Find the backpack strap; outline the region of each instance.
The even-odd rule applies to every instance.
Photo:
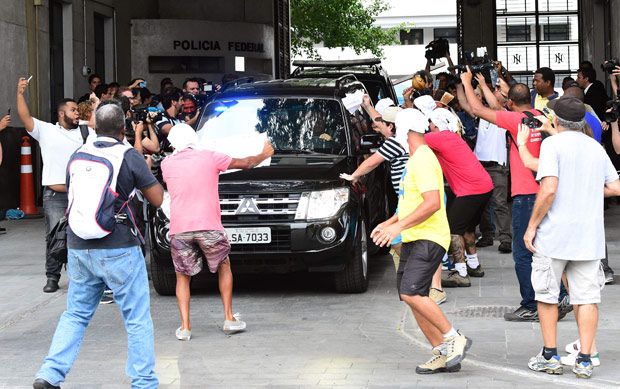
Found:
[[[83,144],[85,144],[87,139],[89,135],[89,131],[88,126],[87,126],[83,124],[79,125],[80,130],[83,141]]]

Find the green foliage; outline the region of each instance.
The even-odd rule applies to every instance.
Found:
[[[385,30],[378,26],[373,25],[374,17],[387,10],[391,7],[381,0],[290,0],[291,22],[291,45],[294,56],[304,56],[314,59],[320,59],[318,52],[313,48],[313,44],[323,42],[327,48],[344,47],[352,47],[357,55],[367,50],[377,57],[383,57],[383,51],[379,46],[400,43],[396,33],[405,27],[400,26]]]

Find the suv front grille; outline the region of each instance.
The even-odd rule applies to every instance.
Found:
[[[301,193],[277,193],[249,195],[235,194],[225,194],[220,194],[220,203],[222,222],[231,221],[254,221],[277,220],[294,220],[298,205],[301,197]],[[240,207],[245,199],[251,199],[258,210],[258,213],[255,212],[245,213],[240,212]]]
[[[289,229],[279,229],[271,228],[271,242],[267,244],[231,244],[231,254],[249,252],[255,253],[260,252],[287,252],[291,250],[291,234]]]

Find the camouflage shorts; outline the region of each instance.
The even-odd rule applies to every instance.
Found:
[[[221,263],[223,263],[228,257],[230,246],[226,232],[218,230],[209,230],[205,231],[198,231],[176,234],[171,237],[171,251],[175,272],[191,276],[198,274],[203,268],[202,254],[206,259],[210,272],[215,273]]]

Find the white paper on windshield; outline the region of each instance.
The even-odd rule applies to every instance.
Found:
[[[346,94],[346,96],[341,100],[344,104],[346,109],[353,115],[357,109],[362,105],[364,93],[360,89],[354,93],[350,94]]]
[[[255,133],[242,136],[231,136],[214,139],[205,139],[205,136],[201,141],[201,147],[206,150],[216,151],[230,156],[233,158],[244,158],[260,154],[263,150],[265,142],[268,140],[266,133]],[[269,166],[272,158],[268,158],[255,167]],[[237,171],[240,169],[231,169],[223,173],[228,173]]]

